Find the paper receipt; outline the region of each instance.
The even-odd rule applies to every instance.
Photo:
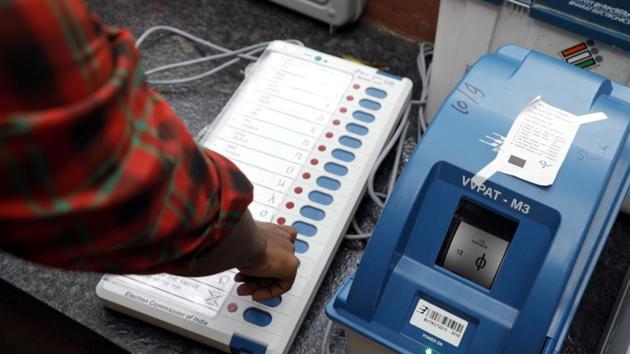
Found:
[[[473,183],[481,185],[496,172],[502,172],[541,186],[548,186],[553,184],[577,133],[580,125],[606,119],[606,115],[600,112],[579,116],[550,105],[546,103],[538,96],[525,107],[515,120],[507,135],[504,143],[495,159],[482,169],[473,179]]]

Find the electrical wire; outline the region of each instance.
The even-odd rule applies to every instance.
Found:
[[[433,44],[426,42],[419,43],[419,52],[416,61],[416,65],[420,78],[421,91],[419,100],[415,102],[421,106],[418,112],[417,122],[418,126],[418,141],[425,132],[426,132],[428,124],[425,117],[424,106],[426,104],[428,96],[428,90],[430,82],[431,64],[427,64],[427,59],[433,56]]]
[[[257,54],[261,53],[271,42],[262,42],[234,50],[229,49],[191,34],[185,31],[169,26],[160,25],[148,28],[136,41],[136,47],[139,48],[146,40],[150,35],[159,31],[172,33],[180,36],[200,45],[219,52],[218,54],[213,54],[194,59],[168,64],[144,71],[148,83],[155,85],[170,85],[187,83],[205,78],[213,75],[239,62],[243,59],[253,61],[259,60]],[[228,58],[232,59],[216,66],[211,69],[195,75],[179,78],[163,79],[160,80],[148,78],[157,73],[181,68]],[[289,39],[288,42],[303,46],[301,41]]]
[[[411,105],[408,105],[398,126],[385,147],[379,155],[368,177],[367,188],[368,194],[373,202],[382,209],[394,186],[401,157],[404,140],[404,136],[408,130],[410,124],[408,118],[410,114]],[[374,189],[375,185],[374,180],[380,166],[395,144],[397,148],[395,155],[394,165],[390,173],[389,181],[386,193],[377,193]],[[353,234],[348,234],[344,237],[349,240],[360,240],[369,238],[372,233],[363,233],[358,224],[355,214],[352,219],[352,227],[359,233]]]
[[[332,321],[328,319],[328,320],[321,345],[320,352],[322,354],[330,354],[330,336],[331,336],[334,325]]]

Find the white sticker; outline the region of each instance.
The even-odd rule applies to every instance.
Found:
[[[458,347],[463,337],[468,325],[467,321],[447,311],[424,300],[420,299],[417,304],[410,321],[411,324],[430,334],[451,344],[456,347]]]
[[[496,172],[502,172],[541,186],[548,186],[553,184],[581,124],[603,120],[608,117],[601,112],[578,116],[547,104],[538,96],[525,107],[515,120],[509,131],[504,143],[495,159],[482,169],[473,179],[474,184],[481,185]]]
[[[108,275],[104,280],[123,286],[112,290],[128,298],[185,319],[194,320],[194,317],[188,314],[188,310],[193,310],[207,318],[212,318],[216,316],[235,284],[234,279],[235,270],[231,270],[205,277],[191,278],[180,277],[168,274],[141,275],[122,275],[118,276]],[[149,296],[145,297],[134,295],[133,289],[141,290]],[[161,298],[169,301],[170,305],[162,304]],[[207,320],[203,321],[199,320],[200,324],[207,325]],[[151,295],[158,295],[157,298]]]

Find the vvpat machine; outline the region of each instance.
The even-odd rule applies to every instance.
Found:
[[[427,117],[431,119],[446,97],[468,69],[479,57],[504,45],[515,44],[533,49],[580,68],[595,72],[612,80],[626,85],[630,84],[630,1],[626,0],[441,0],[435,44],[435,51],[427,107]]]
[[[435,119],[401,176],[386,206],[356,273],[345,282],[327,306],[327,315],[346,329],[349,335],[349,353],[531,353],[558,353],[590,276],[628,189],[630,109],[630,89],[601,76],[518,46],[507,46],[480,59],[455,87],[438,112]]]

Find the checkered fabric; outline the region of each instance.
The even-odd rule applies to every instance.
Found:
[[[227,159],[196,144],[184,125],[165,101],[146,85],[139,64],[139,55],[130,31],[102,26],[80,0],[0,0],[0,248],[17,256],[55,267],[118,273],[176,272],[186,267],[225,236],[239,220],[252,198],[252,186],[243,174]]]

